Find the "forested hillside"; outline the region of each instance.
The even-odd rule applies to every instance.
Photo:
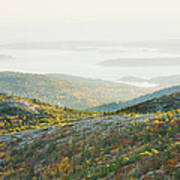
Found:
[[[140,88],[132,86],[104,81],[98,80],[85,79],[77,77],[62,75],[51,75],[45,76],[47,75],[28,74],[9,72],[0,72],[0,92],[9,94],[16,95],[28,98],[34,98],[39,99],[44,102],[65,107],[66,106],[70,108],[86,109],[92,107],[98,106],[107,103],[123,101],[129,100],[152,91],[152,89]]]
[[[175,110],[179,108],[180,106],[180,91],[175,93],[170,93],[163,96],[159,98],[154,98],[151,100],[138,104],[134,106],[129,107],[119,111],[117,112],[121,112],[123,111],[127,113],[127,112],[129,113],[133,112],[140,113],[146,113],[150,112],[151,113],[161,111],[166,111]]]
[[[143,106],[138,106],[131,112],[124,110],[110,115],[81,119],[75,123],[71,124],[58,125],[34,130],[22,131],[17,133],[0,135],[0,179],[14,180],[14,176],[16,179],[31,180],[29,179],[38,180],[45,179],[49,180],[53,179],[57,180],[62,179],[84,179],[91,180],[98,179],[107,180],[112,179],[131,180],[129,179],[138,180],[164,180],[168,179],[175,180],[180,180],[180,101],[178,101],[180,94],[179,92],[151,101],[146,102],[148,109]],[[31,111],[41,109],[46,112],[42,116],[47,115],[56,116],[60,108],[58,108],[30,100],[25,100],[28,110],[27,114]],[[1,104],[4,98],[5,102],[10,101],[9,107],[13,108],[21,98],[1,95]],[[151,107],[156,107],[158,103],[165,108],[160,110],[155,108],[151,113]],[[60,109],[72,116],[78,113],[68,110]],[[16,111],[16,117],[22,111]],[[16,103],[12,105],[12,98]],[[136,110],[143,113],[137,113]],[[34,105],[29,105],[33,102]]]
[[[53,106],[35,99],[27,99],[17,96],[12,96],[5,94],[0,94],[0,134],[2,134],[10,132],[18,132],[23,130],[32,129],[38,129],[50,126],[59,125],[57,126],[71,125],[77,121],[78,120],[84,118],[90,118],[95,117],[99,114],[97,113],[92,113],[94,112],[75,110],[67,108],[62,108],[57,106]]]

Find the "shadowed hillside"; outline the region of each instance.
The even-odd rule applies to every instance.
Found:
[[[90,108],[90,110],[97,111],[111,111],[115,112],[115,111],[119,110],[136,105],[137,104],[145,102],[149,100],[151,100],[155,98],[159,98],[165,95],[170,93],[179,92],[180,90],[180,86],[173,86],[175,87],[166,88],[162,90],[154,92],[150,94],[145,95],[126,102],[114,103],[116,102],[108,104],[107,104],[93,108]]]
[[[140,113],[151,113],[160,111],[164,112],[165,111],[177,110],[176,109],[180,108],[180,92],[175,92],[177,93],[170,93],[165,95],[160,98],[154,98],[151,100],[138,104],[134,106],[127,108],[116,112],[123,112],[123,111],[127,113],[127,112],[129,113],[133,112]]]

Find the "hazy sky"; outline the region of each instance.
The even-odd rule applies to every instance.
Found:
[[[0,0],[0,42],[12,42],[45,41],[78,40],[108,40],[125,41],[138,40],[157,39],[180,38],[180,0]]]

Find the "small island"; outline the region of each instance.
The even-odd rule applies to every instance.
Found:
[[[175,66],[180,65],[180,58],[178,57],[164,57],[159,58],[121,58],[115,59],[105,60],[97,64],[98,65],[102,66],[115,67],[145,67],[154,66],[158,67],[161,66]]]

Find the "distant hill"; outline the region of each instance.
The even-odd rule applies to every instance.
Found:
[[[164,87],[166,87],[176,85],[180,85],[180,75],[174,75],[170,76],[161,76],[150,79],[149,81],[156,84],[159,84],[159,86]]]
[[[113,111],[113,112],[124,109],[125,108],[129,107],[145,102],[149,100],[151,100],[155,98],[159,98],[165,95],[170,93],[179,92],[180,90],[180,86],[176,86],[168,88],[158,91],[157,91],[153,93],[142,96],[126,102],[114,103],[107,104],[93,108],[91,108],[91,110],[98,111]]]
[[[116,101],[116,102],[129,100],[140,96],[152,91],[154,89],[140,88],[120,83],[114,83],[106,81],[89,79],[71,76],[64,75],[58,74],[60,75],[48,75],[28,74],[9,72],[0,72],[0,93],[6,93],[14,95],[18,95],[23,97],[40,99],[41,101],[56,105],[62,106],[66,106],[72,108],[85,109]]]
[[[129,83],[148,83],[153,84],[157,86],[162,88],[178,85],[180,85],[180,75],[173,75],[169,76],[160,76],[153,78],[149,79],[145,79],[137,77],[131,76],[125,76],[119,79],[118,81],[122,82],[123,84],[123,82],[128,84]]]
[[[136,67],[153,66],[172,66],[176,65],[179,66],[180,64],[180,57],[176,57],[170,58],[165,57],[161,58],[123,58],[113,59],[105,60],[97,64],[98,65],[102,66],[106,66],[117,67],[117,66],[124,67]]]
[[[130,88],[134,88],[134,86],[123,84],[125,83],[119,83],[108,81],[106,81],[98,79],[85,78],[76,76],[60,74],[47,74],[47,76],[53,79],[61,80],[66,81],[72,84],[78,85],[78,86],[92,89],[103,88],[122,89],[121,90],[125,88],[127,88],[127,90]],[[142,89],[144,88],[140,88],[138,89]],[[146,91],[146,88],[145,89]]]
[[[121,78],[117,80],[128,83],[128,82],[132,83],[130,82],[141,82],[139,83],[143,82],[147,82],[148,80],[138,77],[132,76],[124,76]]]

